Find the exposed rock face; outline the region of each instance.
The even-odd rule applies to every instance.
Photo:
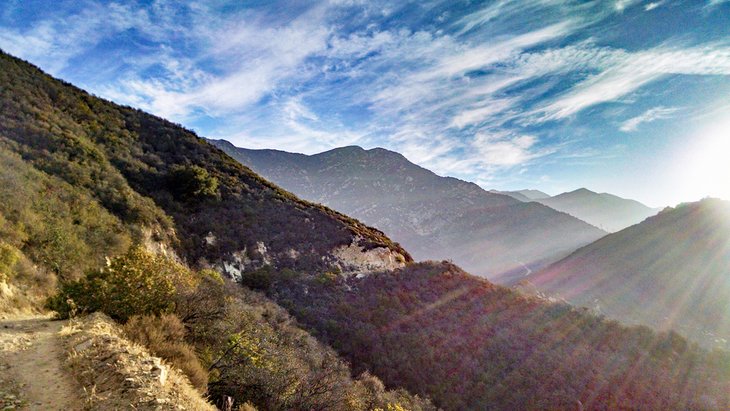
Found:
[[[271,265],[275,262],[276,258],[270,254],[264,242],[259,241],[251,251],[246,248],[231,254],[229,258],[224,259],[217,265],[217,269],[230,277],[236,281],[240,281],[243,273],[247,271],[251,271],[267,265]],[[293,255],[297,256],[296,250],[290,249],[283,252],[289,259]]]
[[[350,245],[337,248],[332,252],[332,256],[335,260],[335,264],[345,273],[360,274],[373,271],[390,270],[405,267],[405,259],[402,255],[384,247],[379,247],[367,250],[364,250],[358,243],[357,238]]]
[[[230,259],[221,263],[219,270],[230,277],[237,282],[241,281],[242,275],[251,264],[251,260],[247,256],[247,250],[244,248],[243,250],[233,253]]]
[[[336,247],[329,255],[320,257],[330,265],[340,269],[343,274],[360,274],[373,271],[391,270],[404,267],[407,259],[404,255],[386,247],[379,247],[369,248],[362,246],[362,237],[355,237],[349,245]],[[293,248],[285,251],[279,255],[272,255],[263,242],[258,242],[253,250],[246,249],[233,253],[226,259],[215,265],[216,269],[227,275],[235,281],[240,281],[243,273],[271,265],[276,266],[278,261],[282,259],[296,260],[299,256],[299,252]]]

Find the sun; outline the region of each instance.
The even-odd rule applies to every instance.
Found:
[[[712,122],[694,134],[688,148],[687,152],[683,154],[684,160],[677,163],[679,179],[677,188],[685,193],[683,197],[690,199],[697,199],[705,197],[717,197],[730,201],[730,112],[726,112],[724,116],[716,121]]]

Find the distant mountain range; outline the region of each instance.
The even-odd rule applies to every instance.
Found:
[[[623,198],[607,193],[597,193],[584,188],[552,196],[538,190],[498,191],[492,189],[493,193],[503,194],[524,202],[536,201],[559,211],[564,212],[609,232],[615,232],[638,223],[660,211],[660,208],[651,208],[637,201]]]
[[[609,232],[615,232],[638,223],[660,211],[660,209],[651,208],[637,201],[623,198],[607,193],[598,193],[582,188],[571,192],[563,193],[553,197],[542,198],[534,200],[553,208],[569,214]]]
[[[266,178],[303,198],[320,203],[357,218],[386,232],[390,237],[404,245],[418,259],[450,259],[471,272],[501,282],[526,274],[566,255],[570,252],[603,236],[605,232],[578,219],[535,202],[521,202],[509,196],[486,191],[475,184],[449,177],[441,177],[410,162],[400,154],[380,148],[365,150],[359,147],[345,147],[310,156],[274,150],[253,150],[236,147],[224,140],[210,140],[213,144]]]
[[[626,322],[644,324],[663,329],[674,328],[706,345],[720,344],[729,347],[730,335],[730,202],[712,199],[681,205],[675,208],[669,208],[639,224],[607,236],[574,252],[569,256],[545,269],[529,276],[522,289],[536,289],[549,295],[562,297],[572,303],[596,309],[602,313]]]

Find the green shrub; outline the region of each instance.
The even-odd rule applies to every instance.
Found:
[[[194,387],[201,392],[206,392],[208,380],[208,373],[198,359],[192,347],[185,342],[186,331],[183,323],[173,314],[164,314],[160,316],[147,315],[131,317],[124,327],[125,333],[129,339],[147,347],[151,353],[164,359],[182,371],[188,378]]]
[[[192,287],[193,277],[187,268],[163,256],[156,256],[146,251],[141,247],[133,247],[125,254],[112,260],[108,267],[88,273],[85,277],[79,280],[62,283],[58,293],[47,300],[46,307],[57,312],[60,318],[67,318],[77,313],[88,313],[101,310],[117,321],[126,322],[131,316],[149,314],[156,315],[173,312],[175,298],[179,289]]]
[[[268,265],[256,270],[249,272],[243,273],[241,277],[240,283],[245,286],[251,289],[261,291],[266,291],[271,287],[275,273],[274,269]]]
[[[17,263],[20,256],[19,251],[14,247],[0,240],[0,281],[4,281],[9,279],[12,277],[11,274],[13,270],[14,265]]]
[[[184,199],[214,197],[218,196],[218,189],[219,183],[217,178],[210,175],[208,171],[200,166],[178,166],[173,168],[170,173],[169,182],[171,186],[171,191],[179,197]]]

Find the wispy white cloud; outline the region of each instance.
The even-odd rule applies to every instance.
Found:
[[[454,117],[451,123],[452,126],[461,129],[469,125],[477,124],[492,120],[493,120],[495,116],[515,106],[515,101],[511,99],[495,99],[493,100],[481,101],[479,107],[466,109]]]
[[[536,137],[528,135],[511,135],[505,132],[499,133],[478,133],[470,145],[479,153],[480,157],[484,158],[486,164],[497,166],[512,166],[522,164],[543,154],[531,150],[537,141]]]
[[[143,107],[161,115],[184,118],[197,111],[202,111],[212,116],[223,116],[243,111],[284,82],[307,74],[307,68],[303,66],[304,60],[313,54],[324,51],[327,46],[328,31],[323,25],[324,11],[320,8],[315,8],[282,25],[273,25],[245,15],[240,15],[212,26],[203,24],[202,29],[194,29],[188,34],[205,52],[200,58],[211,62],[219,73],[200,76],[168,79],[163,81],[156,79],[144,79],[136,76],[123,80],[108,92],[119,96],[131,95],[143,103]],[[197,10],[202,14],[198,18],[207,22],[213,20],[213,16],[207,16],[208,10]],[[177,64],[188,65],[188,58],[177,59]]]
[[[608,54],[608,68],[579,83],[553,101],[537,109],[535,113],[541,113],[540,121],[563,119],[597,104],[616,100],[632,92],[649,83],[671,74],[700,75],[730,75],[730,48],[721,46],[707,46],[690,48],[671,48],[662,47],[645,51],[630,53],[619,50]]]
[[[662,1],[651,2],[645,5],[644,8],[645,11],[650,11],[655,9],[663,5],[665,2],[664,0],[660,0]]]
[[[679,108],[673,107],[667,107],[659,106],[647,110],[643,113],[637,116],[631,118],[623,122],[620,127],[620,130],[624,132],[632,132],[637,130],[638,126],[644,123],[652,122],[658,120],[670,118],[675,113],[679,110]]]
[[[621,12],[630,7],[638,2],[638,0],[616,0],[614,4],[614,7],[616,11]]]
[[[64,19],[43,19],[38,21],[31,27],[21,30],[15,30],[0,26],[0,47],[10,53],[33,61],[52,73],[56,74],[65,68],[71,59],[96,46],[104,39],[115,33],[134,28],[151,38],[158,36],[160,32],[155,24],[151,22],[147,11],[116,3],[104,4],[90,2],[84,6],[78,14],[68,16]]]
[[[522,169],[538,160],[596,157],[596,152],[564,143],[581,131],[576,126],[560,138],[543,130],[572,123],[563,121],[597,105],[638,96],[637,90],[671,75],[730,75],[730,46],[728,42],[702,43],[668,36],[665,44],[621,49],[607,41],[600,25],[605,21],[614,26],[642,8],[649,12],[667,1],[614,0],[603,2],[547,0],[496,0],[462,16],[463,10],[439,1],[405,5],[384,1],[338,0],[246,7],[230,2],[222,13],[219,2],[157,0],[150,5],[85,0],[84,6],[61,18],[40,19],[21,29],[0,26],[0,47],[58,73],[103,44],[133,32],[146,40],[129,57],[118,51],[119,61],[108,60],[115,70],[104,82],[81,84],[100,95],[188,124],[201,120],[206,136],[234,139],[240,145],[261,148],[268,147],[311,153],[346,144],[378,145],[397,150],[411,159],[438,172],[488,181],[503,170]],[[620,127],[624,132],[673,114],[664,105],[626,120]],[[425,11],[410,20],[406,8]],[[709,0],[707,14],[724,0]],[[382,18],[397,12],[400,20]]]

